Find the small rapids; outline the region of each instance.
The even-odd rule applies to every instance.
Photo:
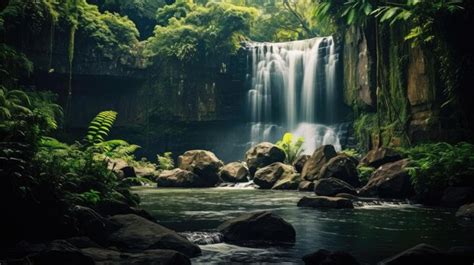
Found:
[[[221,233],[217,232],[181,232],[180,235],[184,237],[191,242],[192,242],[199,245],[204,245],[215,244],[223,242],[223,236]]]

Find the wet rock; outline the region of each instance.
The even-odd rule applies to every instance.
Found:
[[[332,145],[324,145],[315,150],[311,157],[307,161],[304,166],[302,170],[302,178],[305,180],[311,181],[319,179],[319,175],[322,168],[331,158],[336,157],[337,153]]]
[[[298,202],[297,206],[300,207],[322,208],[347,208],[351,209],[353,208],[353,204],[351,200],[345,198],[335,197],[317,196],[315,197],[304,197]]]
[[[83,236],[79,237],[73,237],[66,239],[66,241],[77,248],[81,248],[79,249],[85,248],[94,247],[100,248],[100,245],[90,239],[90,238]]]
[[[414,247],[404,251],[397,255],[384,260],[379,263],[381,265],[395,265],[418,264],[452,264],[452,263],[447,262],[447,257],[437,248],[427,244],[419,244]]]
[[[474,246],[456,246],[458,247],[453,247],[449,249],[447,253],[446,253],[451,262],[448,264],[463,264],[470,265],[474,263]]]
[[[339,179],[335,178],[324,178],[315,182],[315,185],[314,190],[317,195],[326,196],[334,196],[339,193],[357,194],[356,190],[349,184]]]
[[[247,182],[250,175],[249,171],[247,167],[244,163],[238,162],[234,162],[227,164],[221,168],[220,174],[220,178],[224,181],[227,182],[231,182],[235,183],[240,182]]]
[[[354,187],[358,187],[360,184],[358,173],[356,168],[357,164],[352,159],[347,156],[342,154],[332,158],[322,167],[319,175],[319,179],[330,178],[336,178],[348,183],[349,184]]]
[[[141,251],[155,249],[169,249],[181,252],[182,253],[189,257],[194,257],[200,254],[201,252],[200,248],[175,232],[160,225],[136,215],[130,214],[126,215],[116,215],[108,219],[121,227],[108,237],[108,244],[116,247],[123,251]]]
[[[313,253],[306,255],[302,258],[305,264],[306,265],[358,265],[360,264],[353,256],[346,252],[338,251],[333,252],[323,249],[321,249]]]
[[[165,170],[161,172],[157,179],[157,187],[183,187],[187,188],[192,187],[211,187],[216,184],[208,181],[205,177],[201,177],[197,175],[192,172],[178,168],[171,170]]]
[[[284,162],[286,155],[283,150],[282,150],[275,145],[271,143],[267,142],[263,142],[256,145],[251,148],[246,152],[245,157],[246,162],[248,166],[251,177],[253,177],[256,171],[261,168],[265,167],[273,163],[278,162]]]
[[[105,243],[109,234],[118,229],[119,227],[118,225],[105,218],[98,213],[92,209],[86,207],[80,206],[76,206],[70,211],[77,221],[77,225],[81,234],[85,235],[93,240],[98,243],[103,244]]]
[[[381,147],[382,148],[375,149],[368,152],[366,156],[361,159],[360,164],[366,166],[377,168],[382,165],[385,164],[397,161],[402,159],[402,157],[399,153],[392,149],[391,148]]]
[[[474,188],[470,187],[448,187],[443,193],[443,195],[441,199],[441,205],[448,207],[458,207],[467,203],[473,202],[474,200]]]
[[[189,171],[199,176],[201,180],[205,183],[207,187],[215,186],[219,181],[219,173],[220,169],[223,165],[223,162],[216,157],[215,154],[209,151],[201,150],[192,150],[184,152],[184,154],[178,157],[178,168]]]
[[[461,218],[465,220],[472,221],[474,221],[474,203],[469,203],[471,204],[466,204],[460,207],[457,211],[455,215],[457,216],[455,217]]]
[[[359,196],[370,197],[377,196],[381,198],[406,198],[414,193],[410,182],[410,178],[406,169],[409,160],[405,159],[399,161],[382,165],[374,172],[368,182],[359,192]]]
[[[220,232],[224,235],[224,241],[244,245],[251,244],[267,244],[290,243],[295,243],[295,230],[293,226],[280,217],[271,213],[272,212],[263,211],[265,212],[258,212],[242,214],[241,216],[229,220],[220,225],[217,229]]]
[[[93,259],[97,265],[107,265],[111,264],[118,265],[133,265],[138,264],[161,265],[187,265],[191,263],[188,257],[181,253],[176,251],[170,250],[148,250],[143,252],[137,253],[127,253],[121,252],[114,250],[98,248],[86,248],[81,250],[85,255]]]
[[[299,183],[298,190],[301,191],[309,191],[314,192],[314,185],[315,183],[311,181],[302,181]]]
[[[300,173],[302,172],[304,166],[307,161],[311,156],[309,155],[300,155],[293,163],[293,165],[297,172]]]
[[[296,190],[301,180],[301,177],[299,173],[293,173],[295,174],[290,174],[286,175],[281,178],[273,185],[272,189],[277,190]]]
[[[348,199],[353,200],[359,200],[360,198],[355,195],[347,193],[339,193],[335,195],[335,197],[339,197]]]
[[[21,263],[24,264],[29,264],[46,265],[57,264],[80,265],[91,265],[95,264],[93,259],[85,255],[82,251],[71,244],[64,240],[56,240],[52,242],[45,245],[46,247],[36,254],[30,255],[27,259],[27,263]]]
[[[110,216],[122,214],[135,214],[145,218],[149,220],[154,221],[155,219],[146,211],[142,209],[139,209],[132,207],[125,203],[117,200],[109,199],[105,199],[107,200],[103,200],[96,205],[94,207],[94,211],[95,210],[102,215],[106,216]]]
[[[297,174],[293,167],[289,165],[284,164],[280,162],[276,162],[268,166],[261,168],[256,172],[253,180],[256,185],[263,189],[269,189],[273,187],[280,179],[286,179],[293,178],[293,176]]]

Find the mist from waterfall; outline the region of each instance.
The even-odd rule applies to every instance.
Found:
[[[337,118],[336,75],[339,56],[336,52],[334,41],[332,37],[318,37],[311,39],[298,41],[277,43],[260,43],[252,42],[248,43],[249,53],[251,62],[250,85],[247,101],[251,124],[250,140],[252,144],[264,141],[269,141],[273,142],[280,138],[284,132],[290,131],[297,136],[305,137],[305,143],[303,147],[306,153],[311,153],[319,146],[325,144],[333,144],[337,150],[341,149],[337,128],[334,124]]]

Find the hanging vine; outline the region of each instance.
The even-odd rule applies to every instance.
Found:
[[[78,0],[68,0],[67,5],[67,17],[70,28],[69,31],[68,57],[68,83],[67,100],[66,104],[65,113],[66,117],[69,115],[72,98],[72,90],[73,68],[74,55],[75,41],[75,35],[78,25],[78,9],[77,11]]]

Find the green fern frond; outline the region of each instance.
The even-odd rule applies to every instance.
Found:
[[[89,125],[87,135],[86,133],[85,140],[90,144],[96,144],[101,143],[105,141],[105,137],[108,136],[109,132],[115,121],[117,116],[117,112],[113,111],[102,111],[93,119]]]

